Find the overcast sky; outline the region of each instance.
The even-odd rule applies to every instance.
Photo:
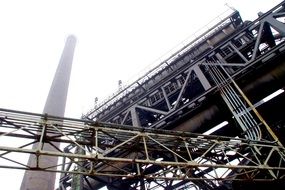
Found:
[[[183,0],[108,0],[101,1],[91,0],[48,0],[44,1],[36,0],[8,0],[10,1],[0,0],[0,15],[1,23],[0,38],[0,78],[1,84],[0,107],[41,113],[48,93],[52,78],[60,57],[66,37],[70,34],[77,36],[78,41],[75,53],[65,116],[78,118],[93,106],[95,96],[101,101],[111,93],[117,90],[118,80],[125,82],[144,68],[151,64],[158,58],[174,47],[228,8],[225,3],[239,10],[244,20],[252,20],[257,17],[257,12],[266,11],[282,1],[278,0],[241,0],[237,1],[231,0],[201,0],[197,1]],[[0,169],[1,183],[1,189],[18,189],[21,181],[21,172]]]

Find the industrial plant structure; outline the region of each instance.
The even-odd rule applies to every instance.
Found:
[[[0,135],[12,139],[20,138],[26,141],[21,147],[0,146],[0,158],[10,161],[0,167],[30,170],[34,173],[39,171],[61,173],[59,190],[71,189],[86,190],[105,188],[110,190],[121,189],[165,189],[169,190],[196,189],[285,189],[285,121],[284,117],[285,109],[285,1],[264,13],[258,13],[259,17],[253,21],[243,21],[238,11],[234,10],[178,50],[148,72],[107,100],[98,105],[80,119],[72,119],[53,114],[39,114],[0,109]],[[30,165],[8,155],[25,154],[34,155],[35,163],[39,163],[43,157],[59,158],[59,163],[42,166],[40,164]],[[51,150],[44,150],[44,144],[54,145],[61,142],[61,146]],[[33,143],[37,145],[30,148]]]

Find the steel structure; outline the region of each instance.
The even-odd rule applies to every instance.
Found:
[[[187,131],[195,131],[202,126],[207,130],[210,126],[201,121],[198,122],[199,118],[195,112],[198,108],[204,104],[210,105],[208,102],[216,91],[217,86],[207,67],[205,67],[205,63],[221,63],[235,80],[241,79],[243,80],[247,79],[247,83],[240,84],[244,89],[246,93],[260,93],[252,100],[257,102],[262,95],[270,94],[270,90],[262,92],[251,90],[250,84],[254,85],[259,76],[265,75],[264,71],[255,69],[271,64],[273,59],[281,56],[284,50],[283,36],[285,35],[283,2],[266,13],[260,13],[260,17],[256,20],[252,22],[248,21],[243,22],[238,11],[234,11],[218,23],[195,39],[150,71],[114,96],[97,106],[84,116],[85,118],[93,120],[97,119],[101,121],[129,125],[156,128],[167,128],[171,129],[178,128]],[[223,108],[212,107],[199,115],[211,117],[209,114]],[[177,125],[184,120],[191,123],[191,127],[187,128]],[[256,76],[248,79],[248,73]],[[273,65],[271,70],[274,72]],[[275,67],[284,67],[280,65]],[[280,75],[285,73],[277,73]]]
[[[63,173],[62,178],[61,189],[65,189],[74,178],[69,174],[85,175],[84,180],[87,189],[94,189],[89,179],[93,178],[108,177],[114,180],[108,187],[122,189],[160,189],[182,189],[182,187],[198,187],[202,184],[207,189],[232,186],[233,181],[242,181],[246,180],[268,182],[283,178],[285,173],[285,149],[273,141],[262,141],[220,136],[203,135],[186,132],[175,132],[167,130],[146,129],[121,125],[56,117],[45,115],[0,109],[1,137],[12,142],[16,139],[22,139],[22,144],[18,146],[0,146],[1,154],[1,159],[6,161],[5,165],[0,166],[2,168],[22,169],[35,171],[59,172]],[[59,158],[60,162],[56,165],[40,166],[41,159],[46,156]],[[22,161],[20,154],[34,155],[37,165],[29,165]],[[47,151],[42,148],[46,144],[53,145],[59,142],[68,146]],[[116,180],[120,181],[120,187],[116,186]],[[37,143],[37,147],[29,145]]]
[[[223,121],[228,121],[228,125],[215,133],[219,135],[226,135],[234,138],[238,136],[246,139],[276,142],[282,147],[285,140],[283,136],[276,136],[273,131],[278,132],[284,130],[283,108],[284,100],[279,98],[278,103],[270,103],[260,106],[259,110],[265,118],[264,120],[252,104],[259,105],[263,103],[262,98],[277,90],[284,87],[285,71],[284,52],[285,48],[284,37],[285,33],[284,16],[284,1],[267,12],[259,14],[259,18],[254,21],[243,21],[237,10],[232,10],[232,13],[222,19],[199,36],[170,56],[137,80],[132,83],[117,94],[98,105],[85,115],[85,119],[135,126],[144,128],[176,130],[189,132],[204,133]],[[100,183],[104,184],[108,183],[119,189],[131,189],[132,183],[122,187],[118,184],[125,184],[123,179],[117,181],[102,176],[101,178],[94,178],[91,184],[92,188],[98,188]],[[213,188],[204,183],[196,184],[201,189]],[[274,115],[267,109],[276,109]],[[260,154],[268,154],[260,150]],[[144,183],[137,180],[136,183]],[[157,171],[153,168],[152,172]],[[171,189],[180,187],[176,186]]]
[[[1,109],[0,116],[1,138],[23,139],[23,143],[16,146],[0,146],[0,158],[8,162],[0,167],[39,171],[62,172],[59,189],[98,189],[106,185],[108,189],[240,189],[265,188],[284,189],[284,171],[285,167],[284,136],[279,134],[285,131],[284,108],[285,102],[284,93],[268,103],[263,98],[278,89],[284,89],[285,83],[285,40],[285,1],[266,12],[260,14],[256,21],[243,21],[238,12],[234,10],[206,31],[117,94],[96,107],[86,114],[82,120],[73,119]],[[17,154],[33,154],[39,162],[42,156],[61,157],[57,169],[54,164],[46,167],[28,165],[18,160]],[[227,125],[209,135],[202,134],[223,121],[227,121]],[[59,142],[63,145],[50,152],[41,148],[45,144],[52,145]],[[29,146],[38,142],[37,148]]]

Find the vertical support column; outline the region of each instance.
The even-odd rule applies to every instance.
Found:
[[[72,65],[74,51],[76,42],[76,38],[73,36],[69,36],[66,41],[65,46],[52,83],[46,102],[43,112],[45,114],[57,116],[64,117],[69,82]],[[56,173],[49,172],[31,171],[26,171],[24,175],[20,190],[54,190],[55,183]],[[39,168],[44,168],[53,166],[57,166],[58,159],[50,156],[39,156]],[[51,151],[55,150],[55,147],[59,148],[60,143],[53,143],[54,147],[47,143],[45,143],[45,137],[43,137],[43,150],[47,151]],[[36,167],[36,156],[30,156],[28,161],[28,165],[32,167]],[[38,143],[33,144],[33,149],[36,149],[38,147]],[[46,136],[50,135],[47,132],[45,135]]]
[[[83,175],[81,174],[73,174],[71,185],[72,190],[83,190]],[[78,162],[78,168],[76,169],[77,171],[82,172],[83,163],[83,159],[79,159]],[[81,147],[77,147],[75,153],[77,154],[81,154],[85,155],[86,154],[86,150],[85,152]],[[83,140],[80,133],[80,138],[77,140]]]
[[[208,80],[203,73],[198,65],[197,65],[193,67],[193,69],[202,85],[205,90],[207,90],[211,88],[211,86]]]
[[[140,120],[139,122],[139,118],[136,112],[136,108],[134,105],[131,109],[130,107],[130,111],[132,120],[132,125],[136,127],[140,127],[141,125]]]

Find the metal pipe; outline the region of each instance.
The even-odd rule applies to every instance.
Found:
[[[242,91],[246,93],[247,94],[252,94],[250,93],[265,95],[264,93],[269,93],[263,90],[268,86],[268,87],[273,85],[271,84],[278,84],[283,83],[284,85],[285,73],[285,62],[283,62],[271,70],[259,77],[254,80],[250,81],[248,81],[248,84],[242,87]],[[194,132],[209,120],[210,120],[218,115],[221,111],[218,107],[217,105],[212,105],[210,106],[209,106],[198,114],[188,120],[177,126],[174,130],[187,131],[189,131]],[[257,101],[260,99],[253,99],[253,101]]]

